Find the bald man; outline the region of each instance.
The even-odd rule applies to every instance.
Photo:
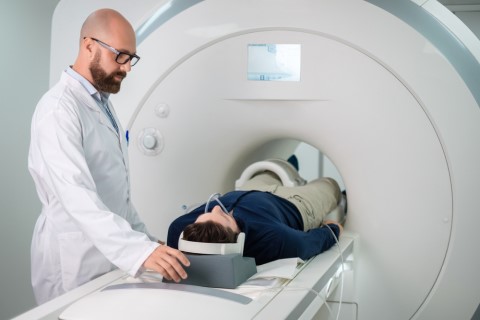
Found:
[[[80,32],[79,51],[76,61],[62,73],[61,80],[41,98],[35,110],[32,121],[28,165],[42,205],[42,209],[34,229],[31,250],[31,266],[32,284],[37,302],[43,303],[118,267],[132,276],[137,276],[145,269],[157,271],[169,280],[179,281],[188,277],[183,267],[189,265],[188,259],[179,251],[164,245],[150,234],[138,215],[131,201],[129,170],[125,134],[109,100],[109,95],[119,91],[123,80],[140,59],[136,52],[136,42],[134,30],[128,21],[118,12],[110,9],[102,9],[92,13],[85,21]]]

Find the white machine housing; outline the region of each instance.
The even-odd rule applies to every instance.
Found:
[[[146,0],[139,2],[61,0],[53,18],[51,82],[56,82],[62,70],[72,62],[76,54],[79,27],[87,15],[96,8],[111,7],[123,12],[137,30],[140,60],[124,82],[121,93],[112,98],[117,113],[130,135],[130,159],[134,203],[150,230],[164,239],[169,223],[182,212],[182,206],[206,200],[211,193],[230,191],[243,169],[253,162],[274,157],[287,158],[302,141],[317,149],[334,163],[348,193],[348,217],[345,229],[359,235],[355,244],[355,276],[353,290],[345,297],[356,306],[355,317],[361,319],[470,319],[480,302],[480,249],[479,215],[480,153],[480,43],[451,13],[435,1],[285,0],[230,0],[178,1]],[[301,48],[300,81],[247,81],[248,44],[299,44]]]

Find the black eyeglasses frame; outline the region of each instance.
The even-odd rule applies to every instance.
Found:
[[[131,66],[133,66],[139,62],[140,58],[138,55],[120,51],[114,48],[102,41],[98,39],[91,37],[84,37],[85,40],[85,38],[89,38],[100,44],[102,46],[112,52],[116,54],[115,61],[119,64],[123,65],[130,61],[131,62]],[[121,55],[124,55],[128,56],[124,62],[123,59],[119,61],[119,57],[123,56]]]

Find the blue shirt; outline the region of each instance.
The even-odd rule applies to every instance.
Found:
[[[331,231],[326,227],[315,228],[305,232],[301,216],[297,208],[289,201],[267,192],[255,191],[233,191],[219,198],[229,212],[233,210],[233,215],[241,232],[245,232],[244,256],[255,258],[258,265],[284,258],[300,257],[305,260],[326,250],[336,243]],[[205,204],[178,218],[169,227],[167,243],[171,247],[178,248],[178,240],[181,233],[188,224],[194,223],[198,216],[205,212]],[[337,225],[329,225],[337,238],[340,230]],[[217,203],[213,200],[209,206],[209,212]]]

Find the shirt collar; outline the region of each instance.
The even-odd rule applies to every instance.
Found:
[[[66,68],[65,72],[75,79],[80,82],[82,86],[86,89],[88,93],[94,97],[97,101],[108,101],[109,95],[111,94],[103,92],[99,92],[89,81],[77,72],[70,66],[70,67]]]

